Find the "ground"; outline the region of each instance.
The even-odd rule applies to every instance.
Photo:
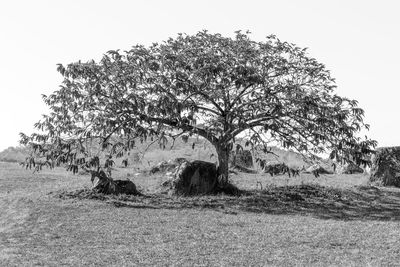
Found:
[[[148,175],[140,172],[136,167],[118,168],[114,172],[116,177],[132,179],[147,197],[106,197],[94,194],[90,200],[85,189],[90,186],[90,177],[83,175],[71,175],[61,168],[34,174],[14,163],[0,163],[0,266],[42,265],[47,266],[71,265],[118,266],[130,265],[147,266],[250,266],[283,265],[317,266],[334,265],[356,266],[397,265],[400,260],[400,190],[392,188],[386,189],[367,186],[367,175],[323,175],[317,179],[307,173],[293,179],[286,176],[271,177],[267,175],[244,174],[234,175],[231,181],[241,188],[247,190],[247,194],[240,197],[218,196],[179,198],[157,194],[160,182],[165,179],[164,174]]]

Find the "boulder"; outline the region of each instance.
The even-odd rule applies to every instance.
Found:
[[[192,195],[207,194],[214,193],[216,190],[218,182],[217,175],[217,169],[215,164],[209,162],[201,161],[197,160],[192,162],[185,162],[180,165],[175,172],[170,183],[171,187],[172,193],[178,195],[186,195],[184,196]]]
[[[198,160],[191,162],[186,161],[177,167],[174,173],[169,178],[161,184],[162,188],[161,189],[163,193],[174,195],[185,196],[202,195],[222,193],[233,195],[239,195],[243,192],[234,185],[224,180],[223,181],[218,179],[218,174],[216,165],[213,163]]]
[[[234,152],[230,158],[231,164],[231,165],[236,166],[238,166],[246,168],[252,168],[253,166],[253,158],[250,150],[242,150],[235,153]]]
[[[132,181],[128,180],[114,180],[106,175],[105,172],[101,171],[99,172],[92,172],[92,184],[93,182],[92,190],[101,193],[108,194],[112,194],[116,195],[119,194],[136,195],[140,195],[140,192],[138,192],[135,185]]]
[[[391,186],[400,187],[400,147],[386,147],[382,148],[377,148],[376,153],[372,158],[372,163],[370,181],[372,183],[379,186]]]
[[[116,191],[120,194],[136,195],[140,194],[137,190],[136,186],[132,181],[128,180],[114,180],[114,182],[116,186]]]

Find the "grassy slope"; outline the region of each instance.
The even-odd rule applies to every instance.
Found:
[[[118,208],[114,204],[118,199],[109,198],[105,201],[56,198],[56,191],[79,189],[90,185],[87,176],[72,176],[59,169],[36,174],[19,168],[16,164],[0,163],[0,205],[2,212],[0,219],[0,265],[101,265],[105,266],[138,265],[186,265],[221,265],[232,266],[254,265],[352,265],[356,266],[375,265],[396,265],[400,260],[400,192],[394,189],[390,190],[363,191],[352,189],[353,197],[329,202],[319,198],[312,198],[302,201],[285,200],[273,185],[290,185],[306,183],[317,183],[345,188],[366,183],[366,176],[324,176],[317,180],[305,174],[295,180],[279,177],[252,175],[233,177],[234,182],[243,188],[251,190],[256,188],[256,182],[260,181],[269,191],[250,197],[237,198],[216,196],[187,199],[164,198],[161,204],[154,202],[147,206],[141,204],[152,199],[132,199]],[[130,175],[131,179],[142,188],[148,188],[149,194],[156,189],[159,182],[163,180],[162,176]],[[138,171],[133,167],[128,169],[118,169],[115,173],[121,178]]]
[[[23,162],[27,156],[28,154],[27,149],[26,149],[23,147],[8,147],[8,148],[0,152],[0,162]]]

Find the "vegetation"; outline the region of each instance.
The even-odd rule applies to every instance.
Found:
[[[32,146],[37,156],[44,159],[38,166],[46,165],[52,167],[61,164],[68,164],[68,169],[76,173],[79,168],[91,169],[95,175],[113,165],[115,157],[125,157],[138,141],[150,139],[159,143],[160,148],[165,148],[169,139],[173,141],[180,136],[184,140],[193,135],[202,136],[214,146],[218,157],[218,175],[221,181],[226,181],[228,174],[228,158],[233,149],[239,150],[243,147],[236,142],[238,136],[245,137],[249,147],[262,147],[265,153],[269,152],[268,147],[274,143],[311,157],[321,153],[330,153],[331,158],[342,162],[353,161],[358,164],[369,164],[368,156],[376,144],[374,140],[360,138],[355,134],[368,125],[363,122],[364,111],[357,106],[357,102],[335,94],[335,82],[324,65],[307,55],[306,50],[280,40],[271,34],[264,42],[252,41],[247,33],[236,32],[234,39],[204,31],[192,36],[181,34],[164,42],[146,47],[138,44],[126,52],[108,51],[99,62],[73,63],[66,66],[59,65],[58,70],[64,78],[59,90],[42,98],[52,111],[34,126],[40,131],[31,135],[21,134],[21,143]],[[100,149],[108,155],[103,158],[99,157]],[[34,160],[28,160],[27,165],[35,164]]]
[[[371,169],[371,176],[370,181],[377,185],[386,186],[393,186],[400,187],[400,147],[383,147],[377,149],[376,153],[372,160],[373,162],[373,166]]]
[[[62,167],[36,173],[20,168],[16,164],[0,163],[0,208],[2,212],[0,219],[0,266],[58,265],[79,266],[85,265],[106,266],[114,265],[127,266],[203,265],[256,266],[271,265],[328,266],[332,265],[349,266],[395,266],[400,260],[400,242],[399,238],[400,220],[400,190],[396,189],[366,187],[368,177],[363,175],[323,175],[318,179],[303,173],[297,179],[289,179],[285,176],[277,176],[245,174],[234,175],[232,179],[239,187],[250,191],[255,190],[257,180],[263,184],[263,189],[239,198],[224,195],[187,198],[173,198],[155,193],[163,175],[132,175],[138,171],[132,166],[116,169],[112,174],[119,178],[128,176],[141,188],[146,188],[146,196],[118,196],[95,194],[86,189],[90,187],[88,176],[66,174]]]
[[[0,162],[16,162],[21,163],[19,162],[24,162],[26,158],[30,155],[29,150],[25,147],[8,147],[8,148],[0,152]]]

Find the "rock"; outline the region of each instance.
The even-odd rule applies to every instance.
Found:
[[[110,194],[118,195],[119,194],[135,195],[139,195],[141,194],[137,191],[136,186],[132,181],[128,180],[111,180],[103,181],[98,178],[96,178],[93,183],[92,191],[93,190],[99,192],[99,193]]]
[[[253,158],[250,150],[243,150],[236,153],[233,153],[231,157],[230,158],[231,164],[234,166],[238,166],[246,168],[252,168],[253,166]]]
[[[342,172],[344,174],[351,174],[364,173],[364,170],[359,166],[353,163],[350,163],[346,166],[345,166]]]
[[[162,192],[174,195],[186,196],[201,195],[223,193],[231,195],[239,195],[243,192],[234,185],[225,181],[219,181],[216,164],[198,160],[191,162],[185,162],[178,166],[172,177],[166,181],[162,183],[163,188]]]
[[[171,184],[173,192],[173,194],[182,195],[190,195],[209,194],[215,192],[217,185],[218,181],[217,176],[217,169],[215,164],[209,162],[201,161],[194,161],[192,162],[185,162],[180,165],[177,169],[175,173]]]
[[[400,187],[400,147],[385,147],[376,149],[376,154],[372,158],[372,163],[370,181],[372,184],[380,186],[391,186]]]
[[[162,182],[160,190],[161,193],[166,194],[184,196],[201,195],[221,193],[232,195],[239,195],[243,192],[234,185],[226,181],[219,181],[217,168],[214,163],[197,160],[192,162],[186,160],[176,160],[181,163],[175,168],[174,172],[170,172],[166,173],[166,181]]]
[[[128,180],[114,180],[106,175],[104,171],[97,172],[91,171],[92,176],[91,180],[93,184],[92,189],[93,190],[100,193],[118,195],[116,194],[139,195],[142,194],[136,190],[136,185],[132,181]]]
[[[137,190],[136,186],[132,181],[128,180],[114,180],[114,182],[116,185],[116,190],[117,194],[123,194],[134,195],[138,195],[139,193]]]

